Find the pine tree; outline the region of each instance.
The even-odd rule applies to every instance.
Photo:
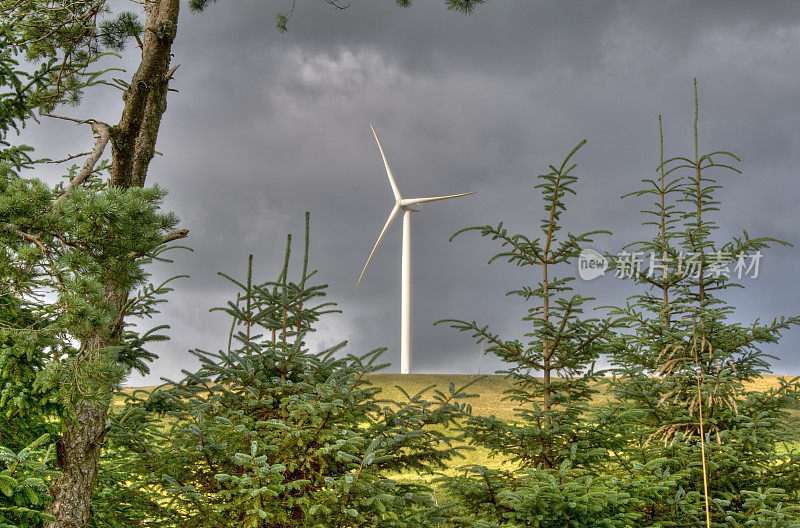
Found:
[[[39,527],[48,517],[41,512],[49,497],[47,484],[54,475],[51,464],[54,454],[49,434],[53,432],[47,418],[54,408],[53,393],[35,382],[45,366],[43,351],[53,343],[43,324],[29,305],[12,292],[14,285],[3,267],[0,271],[0,351],[0,526]],[[0,189],[4,188],[9,180],[17,177],[18,172],[33,165],[30,146],[10,144],[10,134],[17,133],[32,116],[38,105],[37,93],[44,84],[43,79],[51,65],[46,63],[33,70],[21,68],[17,59],[24,46],[10,20],[2,19],[0,25]],[[2,258],[8,258],[7,250]]]
[[[111,26],[101,21],[108,12],[105,2],[1,2],[2,21],[13,29],[5,34],[15,45],[8,50],[11,60],[42,64],[29,82],[14,85],[14,101],[30,100],[29,111],[18,108],[17,116],[27,118],[34,109],[49,116],[60,103],[77,103],[86,88],[106,82],[126,89],[126,116],[114,127],[96,120],[63,117],[91,128],[97,138],[82,167],[74,165],[67,172],[68,181],[53,188],[18,171],[5,171],[1,187],[0,210],[4,254],[2,275],[14,297],[29,306],[36,319],[37,330],[54,340],[46,349],[30,348],[27,352],[38,362],[32,387],[56,392],[57,407],[49,417],[55,443],[55,466],[59,473],[49,483],[54,499],[48,505],[51,516],[47,526],[72,527],[84,526],[88,519],[98,457],[103,444],[107,409],[113,391],[132,368],[146,369],[144,362],[153,356],[140,346],[152,335],[139,336],[129,330],[127,318],[152,308],[152,297],[141,299],[128,293],[147,284],[144,266],[166,239],[186,235],[172,231],[178,219],[158,211],[164,192],[157,188],[143,189],[144,173],[152,155],[166,91],[169,51],[173,35],[159,18],[170,14],[157,11],[157,4],[147,2],[148,26],[162,28],[161,32],[142,32],[142,66],[130,86],[107,80],[93,65],[107,51],[123,47],[122,34],[138,39],[141,28],[122,15]],[[100,160],[109,142],[114,153],[110,164]],[[100,181],[99,174],[110,169],[109,182]],[[117,40],[104,38],[115,33]]]
[[[276,281],[255,282],[251,255],[245,281],[221,274],[239,289],[236,299],[219,309],[233,319],[226,349],[216,353],[194,350],[201,368],[147,395],[133,395],[113,419],[112,448],[138,455],[118,485],[131,493],[144,488],[153,502],[164,506],[146,514],[164,526],[232,527],[347,526],[380,527],[428,527],[441,517],[433,503],[429,487],[396,476],[402,473],[430,473],[441,468],[459,452],[448,429],[470,409],[462,400],[470,395],[451,384],[448,393],[427,389],[398,403],[385,401],[364,376],[387,366],[379,361],[384,349],[376,349],[360,356],[342,355],[346,341],[320,351],[309,351],[305,340],[321,316],[336,311],[334,303],[322,301],[327,285],[311,283],[314,272],[309,270],[309,217],[298,280],[290,280],[291,235],[287,243],[284,263]],[[103,526],[128,526],[132,510],[116,501],[102,504]]]
[[[655,199],[645,224],[655,230],[651,239],[628,246],[631,252],[615,259],[613,265],[620,275],[628,276],[643,290],[617,311],[630,330],[621,334],[621,345],[614,357],[618,376],[611,385],[620,403],[608,409],[607,423],[627,440],[617,446],[627,484],[642,503],[638,526],[798,526],[798,455],[792,453],[791,443],[798,433],[787,426],[785,407],[797,404],[798,382],[781,380],[780,387],[765,394],[748,389],[747,384],[769,371],[771,356],[761,351],[760,345],[777,342],[781,331],[799,323],[798,317],[776,319],[770,323],[755,322],[745,325],[731,321],[734,311],[724,298],[725,291],[737,284],[737,266],[761,259],[761,250],[779,241],[766,237],[752,238],[747,232],[727,242],[718,242],[714,236],[717,226],[712,217],[722,206],[716,198],[719,174],[740,172],[733,164],[740,159],[726,150],[702,155],[699,145],[699,112],[696,81],[692,155],[663,159],[663,135],[657,179],[644,179],[645,188],[630,194]],[[649,256],[651,264],[640,270],[634,264],[637,255]]]
[[[559,166],[550,165],[550,172],[537,176],[546,214],[540,223],[540,236],[532,239],[522,234],[510,235],[503,224],[472,227],[458,231],[453,238],[464,232],[475,231],[498,242],[502,250],[489,261],[504,260],[519,267],[533,267],[540,276],[537,286],[526,285],[509,293],[531,304],[522,320],[526,327],[524,341],[504,339],[476,322],[446,320],[457,330],[471,332],[478,343],[487,343],[486,352],[495,354],[508,365],[506,372],[515,386],[506,397],[517,405],[516,419],[512,422],[482,417],[469,418],[463,430],[470,443],[487,447],[491,453],[515,464],[520,469],[513,471],[490,470],[482,466],[466,467],[462,478],[445,479],[446,486],[462,504],[465,514],[457,522],[485,526],[500,524],[546,526],[625,526],[625,516],[617,516],[615,510],[627,498],[617,495],[610,483],[594,474],[606,456],[603,435],[584,419],[593,393],[594,362],[608,347],[612,320],[587,317],[583,312],[590,299],[573,293],[569,284],[575,277],[558,278],[555,273],[574,263],[583,247],[604,231],[560,235],[562,213],[566,210],[565,195],[576,194],[573,157],[586,140],[573,149]]]

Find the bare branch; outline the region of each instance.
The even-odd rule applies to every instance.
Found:
[[[180,66],[180,64],[176,64],[175,66],[171,67],[164,77],[165,81],[167,81],[171,80],[175,72]]]
[[[27,241],[32,242],[37,245],[46,256],[49,254],[46,248],[37,236],[27,233],[17,228],[12,228],[15,233],[23,239]]]
[[[182,229],[177,231],[170,233],[166,235],[162,238],[162,243],[167,243],[176,240],[182,239],[187,237],[189,233],[189,229]]]
[[[2,226],[3,228],[16,234],[22,239],[33,243],[41,250],[44,257],[47,261],[50,267],[49,275],[54,278],[62,289],[66,290],[65,284],[51,256],[50,252],[47,248],[37,236],[26,232],[13,224],[7,223]]]
[[[94,84],[100,84],[112,87],[121,91],[124,93],[126,89],[122,87],[117,84],[103,80],[98,80],[100,81],[95,81]]]
[[[87,156],[92,153],[90,152],[85,152],[77,154],[71,155],[67,157],[59,160],[54,160],[48,161],[45,163],[52,164],[57,164],[64,163],[71,160],[80,157]]]
[[[91,123],[92,129],[98,136],[93,149],[80,170],[60,193],[54,202],[57,203],[74,188],[82,184],[94,171],[94,166],[102,154],[110,138],[110,127],[104,123],[95,121]]]
[[[183,229],[167,234],[162,237],[161,243],[164,244],[176,240],[182,239],[187,237],[189,233],[189,229]],[[139,251],[133,251],[127,254],[129,258],[137,258],[142,256],[146,253]]]
[[[69,121],[79,124],[92,124],[96,122],[93,119],[83,120],[67,116],[63,116],[50,113],[44,113],[43,116],[52,118],[57,119]]]

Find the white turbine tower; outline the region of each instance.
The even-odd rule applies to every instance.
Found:
[[[414,209],[410,206],[474,194],[473,192],[444,196],[404,199],[399,192],[390,167],[374,128],[370,125],[382,157],[391,188],[395,199],[395,204],[367,260],[355,287],[356,291],[377,249],[390,225],[399,211],[403,210],[402,273],[401,300],[401,374],[410,374],[411,352],[411,212],[416,212],[420,209]]]

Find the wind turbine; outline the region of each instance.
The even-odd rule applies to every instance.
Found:
[[[386,171],[395,200],[395,204],[367,260],[355,287],[356,292],[376,251],[392,222],[399,212],[403,210],[402,272],[401,301],[401,374],[410,374],[411,352],[411,217],[411,212],[419,212],[411,206],[474,194],[473,192],[442,196],[404,199],[400,194],[390,167],[375,130],[370,124],[385,166]]]

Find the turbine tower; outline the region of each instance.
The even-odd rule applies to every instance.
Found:
[[[377,249],[384,237],[390,225],[399,212],[403,210],[402,272],[401,301],[401,374],[409,374],[411,370],[411,249],[411,212],[418,212],[411,206],[474,194],[473,192],[444,196],[404,199],[399,192],[390,167],[375,130],[370,124],[385,166],[386,171],[395,200],[395,204],[390,213],[367,260],[355,287],[356,292]]]

